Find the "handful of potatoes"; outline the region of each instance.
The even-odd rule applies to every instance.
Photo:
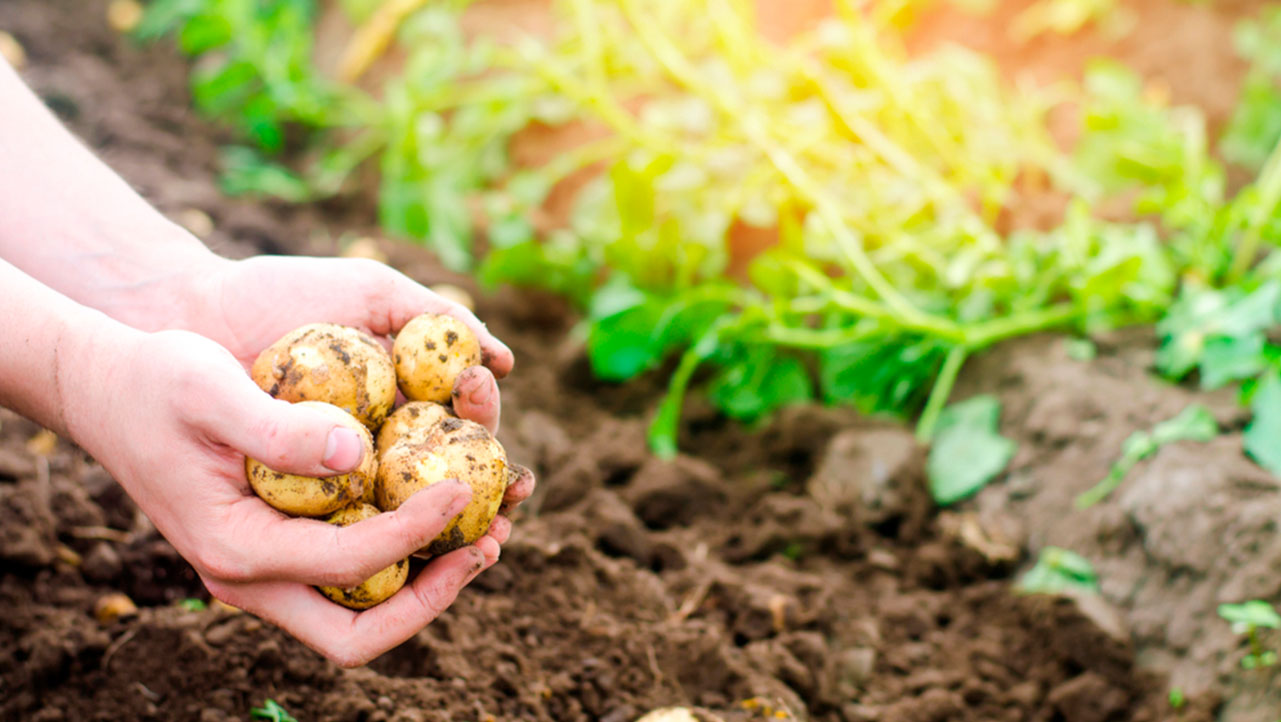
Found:
[[[489,431],[478,423],[456,417],[447,405],[458,374],[481,361],[479,342],[469,328],[453,317],[428,313],[411,320],[397,335],[390,355],[376,340],[358,329],[332,324],[310,324],[291,331],[260,354],[250,370],[255,383],[274,397],[313,407],[359,433],[366,442],[361,466],[343,475],[314,478],[274,471],[255,459],[246,458],[246,475],[255,493],[274,508],[292,516],[317,517],[338,525],[347,525],[399,507],[416,491],[443,480],[457,479],[472,487],[471,502],[436,538],[415,556],[436,556],[475,542],[486,533],[499,508],[508,483],[508,464],[504,450]],[[353,588],[320,587],[320,591],[335,602],[354,609],[366,609],[390,597],[406,583],[409,563],[404,559]],[[393,411],[398,387],[409,401]]]

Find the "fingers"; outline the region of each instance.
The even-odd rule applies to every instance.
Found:
[[[192,423],[214,440],[231,447],[277,471],[308,476],[328,476],[349,471],[361,464],[365,443],[358,432],[338,424],[330,417],[318,411],[271,398],[244,374],[212,372],[204,380],[205,386],[196,403],[190,403],[183,410]]]
[[[343,667],[355,667],[366,663],[387,650],[407,640],[439,616],[456,598],[460,590],[486,567],[489,555],[478,544],[460,549],[432,560],[411,583],[381,604],[363,612],[355,612],[331,602],[311,587],[285,582],[272,582],[240,586],[207,580],[207,586],[217,598],[264,618],[282,628],[310,647]]]
[[[431,485],[415,494],[399,508],[344,527],[340,527],[311,519],[290,519],[281,516],[251,496],[233,506],[232,513],[241,515],[235,530],[235,538],[244,541],[222,551],[224,559],[204,559],[202,572],[224,581],[244,583],[262,580],[284,580],[314,585],[348,587],[357,585],[377,572],[407,557],[436,538],[448,523],[464,509],[472,493],[467,485],[452,480]]]
[[[515,480],[508,485],[500,509],[500,513],[505,514],[528,498],[532,493],[536,485],[535,476],[529,468],[516,464],[511,464],[510,468],[515,474]]]
[[[496,380],[488,368],[476,366],[464,370],[457,378],[452,393],[454,411],[461,417],[472,420],[484,426],[492,433],[497,433],[499,425],[501,407],[499,393]]]
[[[506,543],[510,537],[512,526],[512,522],[505,516],[500,515],[495,517],[491,524],[486,536],[501,545]]]

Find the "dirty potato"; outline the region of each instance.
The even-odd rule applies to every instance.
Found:
[[[356,431],[363,438],[364,452],[360,466],[349,473],[327,477],[307,477],[273,470],[255,459],[246,458],[246,475],[255,493],[271,506],[289,515],[314,517],[329,514],[362,497],[375,482],[377,462],[373,447],[372,436],[366,427],[352,415],[331,404],[315,401],[307,401],[297,404],[322,411],[339,423]]]
[[[475,542],[486,533],[501,504],[508,483],[507,462],[504,450],[489,431],[473,421],[448,417],[432,428],[412,432],[387,448],[380,463],[377,485],[378,507],[388,511],[396,509],[418,490],[447,479],[456,479],[471,486],[472,496],[467,507],[447,525],[440,535],[427,546],[419,550],[419,555],[439,555]]]
[[[452,411],[442,404],[426,401],[410,401],[392,412],[379,430],[376,439],[376,448],[379,454],[392,446],[396,441],[414,431],[429,428],[445,419],[454,417]]]
[[[346,588],[322,586],[317,589],[332,601],[351,609],[362,610],[378,604],[395,594],[406,582],[409,570],[408,559],[403,559],[381,570],[355,587]],[[344,527],[375,516],[380,512],[376,507],[365,503],[357,503],[339,510],[324,520],[329,523]]]
[[[371,430],[378,428],[395,403],[396,385],[395,371],[387,351],[372,337],[357,329],[336,324],[319,323],[303,326],[290,332],[262,352],[252,365],[251,376],[258,385],[274,397],[293,402],[313,400],[330,403],[352,414]]]
[[[464,369],[481,364],[481,353],[478,340],[467,326],[452,316],[427,313],[413,319],[403,327],[396,337],[392,353],[396,375],[400,389],[408,399],[441,403],[448,402],[456,379]]]

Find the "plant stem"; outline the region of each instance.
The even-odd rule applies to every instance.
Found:
[[[1065,325],[1081,315],[1080,309],[1074,305],[1065,303],[1046,308],[985,321],[965,330],[964,335],[966,345],[976,349],[988,346],[1005,339]]]
[[[946,404],[956,380],[969,352],[965,346],[954,346],[949,352],[939,373],[917,425],[916,438],[923,443],[927,443],[931,440],[938,418]]]
[[[1279,140],[1266,161],[1257,182],[1260,196],[1258,205],[1251,216],[1243,238],[1235,254],[1228,278],[1229,282],[1238,281],[1254,263],[1264,226],[1272,216],[1281,200],[1281,140]]]

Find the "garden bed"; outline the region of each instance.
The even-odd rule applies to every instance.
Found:
[[[755,430],[725,420],[695,397],[687,402],[679,456],[668,462],[650,456],[644,436],[666,377],[658,372],[622,387],[593,381],[569,307],[557,299],[508,289],[480,297],[479,313],[516,352],[517,370],[504,384],[503,444],[538,473],[540,488],[520,513],[500,564],[479,578],[435,624],[364,669],[341,671],[270,626],[226,609],[187,610],[174,602],[208,596],[190,570],[100,467],[65,441],[47,450],[29,442],[40,429],[0,410],[0,717],[26,719],[239,719],[270,697],[302,720],[633,720],[655,707],[677,704],[705,707],[710,719],[921,720],[1158,720],[1269,720],[1281,712],[1272,671],[1239,671],[1239,641],[1215,614],[1217,603],[1281,593],[1281,545],[1274,540],[1281,504],[1277,480],[1242,458],[1239,430],[1246,419],[1230,394],[1197,394],[1150,379],[1154,337],[1136,332],[1103,338],[1094,362],[1072,361],[1059,337],[1034,337],[999,347],[966,367],[955,397],[991,391],[1004,402],[1003,432],[1020,446],[1007,477],[955,511],[937,512],[924,484],[924,452],[904,426],[811,405],[791,407]],[[20,39],[30,56],[24,76],[76,132],[161,209],[176,217],[197,208],[215,222],[208,243],[223,253],[337,253],[348,233],[370,233],[371,212],[358,201],[292,206],[224,198],[215,185],[217,150],[224,137],[188,110],[186,68],[167,47],[139,48],[107,29],[101,3],[76,0],[9,0],[0,6],[0,27]],[[1201,103],[1221,122],[1232,99],[1214,79],[1176,71],[1175,62],[1240,71],[1228,47],[1182,46],[1225,36],[1234,11],[1151,1],[1139,13],[1184,25],[1154,26],[1172,69],[1167,78],[1177,100]],[[1173,415],[1195,397],[1231,432],[1206,445],[1171,445],[1143,464],[1107,502],[1086,512],[1072,512],[1071,500],[1106,474],[1127,434]],[[1011,583],[1045,545],[1067,546],[1093,560],[1103,595],[1075,600],[1015,593]],[[466,283],[420,249],[384,242],[391,263],[420,281]],[[141,605],[141,613],[104,627],[91,614],[96,598],[121,590]],[[1157,74],[1162,63],[1131,41],[1140,69]],[[1168,700],[1174,686],[1188,698],[1178,710]]]

